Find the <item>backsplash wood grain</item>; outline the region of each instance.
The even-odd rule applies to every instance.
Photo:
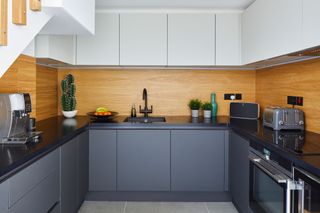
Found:
[[[256,101],[261,104],[262,111],[266,106],[271,105],[287,106],[287,96],[304,96],[304,106],[296,107],[301,109],[305,112],[306,122],[306,129],[315,132],[320,133],[320,99],[318,98],[320,95],[320,59],[302,62],[292,64],[257,70],[256,77]]]
[[[143,105],[142,94],[143,88],[147,88],[149,97],[149,105],[153,105],[155,115],[190,115],[190,111],[187,105],[190,98],[198,98],[204,101],[210,101],[210,96],[211,92],[217,93],[218,115],[229,115],[229,101],[223,100],[223,93],[243,93],[243,101],[255,102],[255,71],[203,70],[136,70],[121,69],[115,70],[78,70],[68,69],[66,70],[59,70],[58,75],[59,82],[66,74],[71,73],[75,76],[75,80],[77,85],[77,98],[79,114],[84,115],[100,106],[107,106],[110,110],[117,111],[123,115],[130,115],[131,104],[135,103],[137,110],[139,105]]]

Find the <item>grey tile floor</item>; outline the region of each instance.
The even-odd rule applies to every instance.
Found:
[[[238,213],[234,206],[231,202],[113,202],[91,201],[85,201],[78,212],[79,213]]]

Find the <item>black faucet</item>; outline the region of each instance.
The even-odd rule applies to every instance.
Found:
[[[145,105],[143,110],[142,111],[141,106],[140,104],[139,109],[140,113],[143,113],[145,118],[147,118],[149,113],[152,113],[153,111],[153,107],[151,104],[151,109],[148,109],[148,99],[147,90],[148,89],[144,88],[143,93],[143,100],[145,101]]]

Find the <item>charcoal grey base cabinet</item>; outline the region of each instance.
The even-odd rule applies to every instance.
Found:
[[[116,157],[117,135],[116,130],[90,130],[90,134],[89,139],[90,137],[89,150],[89,191],[116,191]]]
[[[170,191],[170,130],[117,130],[117,191]]]
[[[89,159],[88,140],[88,133],[84,132],[77,137],[73,139],[65,144],[60,148],[61,172],[61,183],[60,187],[61,193],[61,213],[71,213],[76,212],[81,205],[85,197],[88,190],[88,163]]]
[[[228,141],[226,137],[226,131],[221,130],[173,130],[171,133],[171,191],[226,191],[227,189],[228,181],[226,177],[228,165],[228,148],[227,150]]]
[[[249,148],[249,142],[237,134],[231,131],[230,150],[230,190],[233,202],[236,207],[240,213],[245,213],[249,212],[249,162],[248,158]]]

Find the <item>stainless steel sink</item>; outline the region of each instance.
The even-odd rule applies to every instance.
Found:
[[[162,122],[166,122],[166,121],[165,117],[127,117],[124,121],[124,122],[128,122],[143,123],[147,123]]]

